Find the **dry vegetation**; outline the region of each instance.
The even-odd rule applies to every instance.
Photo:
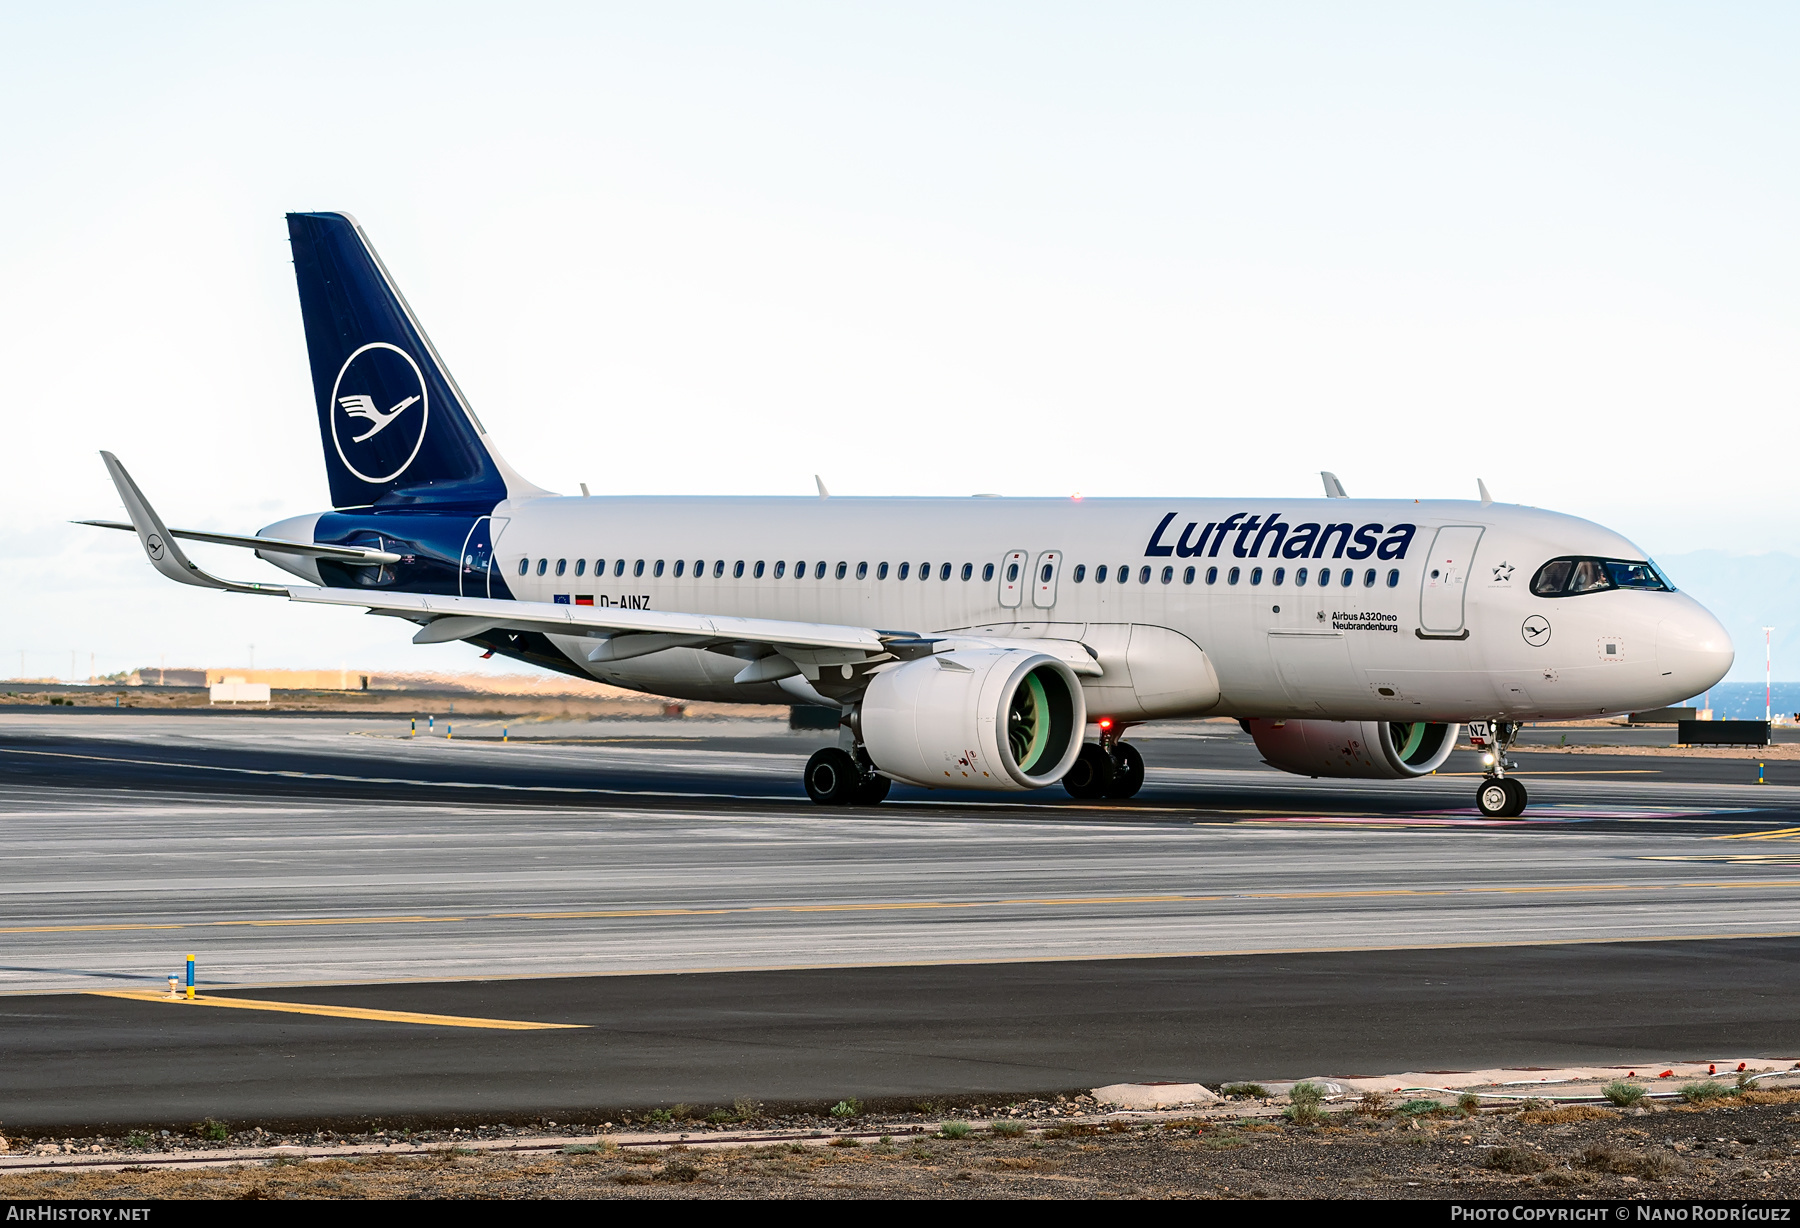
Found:
[[[1756,1092],[1702,1105],[1626,1110],[1580,1107],[1468,1115],[1448,1106],[1433,1114],[1406,1114],[1379,1104],[1354,1106],[1310,1127],[1266,1120],[1033,1122],[1031,1130],[998,1132],[979,1124],[959,1138],[902,1134],[880,1141],[841,1136],[828,1145],[798,1143],[729,1147],[575,1145],[560,1152],[513,1154],[444,1147],[425,1156],[263,1161],[226,1168],[18,1174],[0,1177],[0,1198],[551,1198],[886,1197],[1447,1198],[1793,1198],[1800,1195],[1800,1092]]]

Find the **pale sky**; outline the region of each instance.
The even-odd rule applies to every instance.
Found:
[[[1700,549],[1800,553],[1784,461],[1796,451],[1800,316],[1800,8],[1771,4],[1220,4],[26,5],[0,7],[0,347],[11,455],[0,497],[10,530],[0,673],[59,674],[146,664],[267,665],[455,669],[474,665],[469,647],[412,648],[396,622],[177,588],[155,577],[130,539],[63,523],[120,512],[96,451],[115,450],[171,524],[243,532],[328,503],[282,214],[336,208],[359,217],[513,466],[553,490],[805,494],[819,471],[836,494],[1315,495],[1328,468],[1357,496],[1471,497],[1479,475],[1497,497],[1594,517],[1661,557]],[[245,578],[279,574],[239,552],[198,548],[202,564]]]

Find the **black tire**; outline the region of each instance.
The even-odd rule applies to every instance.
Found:
[[[1145,769],[1141,755],[1132,745],[1122,742],[1116,744],[1113,752],[1114,775],[1105,795],[1115,799],[1127,799],[1136,795],[1144,783]]]
[[[818,804],[835,806],[848,805],[854,800],[861,785],[862,777],[859,767],[850,754],[836,747],[828,747],[818,751],[809,759],[804,776],[806,790],[811,800]]]
[[[1513,782],[1509,779],[1489,779],[1484,780],[1478,787],[1476,799],[1478,808],[1483,816],[1491,818],[1511,817],[1515,794],[1511,787]]]
[[[1522,781],[1512,777],[1506,777],[1503,782],[1507,787],[1511,800],[1503,817],[1517,817],[1523,813],[1527,804],[1527,791]]]
[[[1079,799],[1095,799],[1105,797],[1115,774],[1114,762],[1097,743],[1084,743],[1075,762],[1062,780],[1065,790],[1073,797]]]
[[[852,804],[870,806],[879,805],[887,795],[892,783],[888,777],[872,774],[863,777],[858,787]]]

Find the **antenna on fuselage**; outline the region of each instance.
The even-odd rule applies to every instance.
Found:
[[[1480,501],[1482,506],[1488,506],[1493,503],[1493,499],[1482,479],[1478,478],[1477,482]]]
[[[1323,481],[1325,494],[1327,498],[1349,498],[1340,480],[1334,473],[1322,470],[1320,475]]]

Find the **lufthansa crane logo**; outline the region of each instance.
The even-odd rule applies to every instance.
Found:
[[[401,476],[417,457],[425,438],[429,414],[429,395],[419,364],[403,349],[383,341],[363,345],[348,357],[335,380],[329,404],[333,440],[340,459],[354,476],[370,484],[384,484]]]

